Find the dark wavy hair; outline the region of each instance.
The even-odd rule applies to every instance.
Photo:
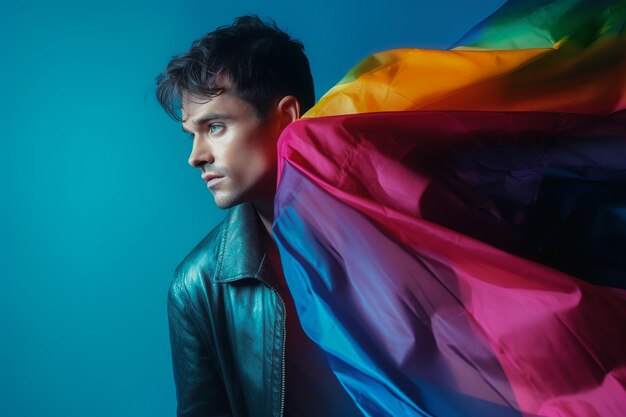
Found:
[[[171,58],[165,71],[156,77],[156,97],[162,107],[174,120],[182,121],[179,112],[183,95],[197,95],[208,99],[220,94],[222,90],[216,84],[216,77],[226,75],[230,81],[234,91],[239,97],[251,104],[259,118],[264,119],[270,107],[277,98],[287,95],[293,95],[298,99],[302,114],[312,107],[315,101],[313,81],[308,60],[304,52],[303,44],[278,28],[275,22],[265,23],[256,15],[237,17],[231,26],[223,26],[194,41],[189,51]]]

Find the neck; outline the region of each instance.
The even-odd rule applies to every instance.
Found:
[[[265,233],[262,232],[262,238],[273,273],[276,274],[277,284],[283,288],[285,280],[277,244],[273,237],[271,229],[273,221],[273,200],[262,202],[254,201],[253,204],[264,227]]]
[[[271,229],[274,218],[273,207],[273,199],[268,201],[253,201],[253,204],[257,212],[267,234],[273,240]]]

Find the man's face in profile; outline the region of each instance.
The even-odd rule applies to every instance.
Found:
[[[183,130],[193,136],[193,146],[188,162],[193,167],[199,168],[208,188],[213,194],[216,205],[221,208],[228,208],[246,201],[257,200],[272,200],[275,191],[277,163],[276,162],[276,141],[282,129],[271,110],[265,120],[259,119],[252,105],[237,96],[226,79],[219,84],[225,90],[216,97],[209,99],[192,95],[187,96],[183,95],[182,105],[183,115]]]

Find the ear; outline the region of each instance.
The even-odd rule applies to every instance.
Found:
[[[277,111],[280,119],[281,129],[283,128],[300,117],[300,106],[299,102],[295,96],[290,95],[284,97],[280,100],[276,106]]]

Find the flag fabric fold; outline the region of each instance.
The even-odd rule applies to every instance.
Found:
[[[626,2],[551,1],[509,2],[447,51],[397,50],[383,52],[361,62],[302,119],[290,124],[278,142],[279,177],[273,228],[287,282],[306,334],[323,349],[337,378],[366,416],[626,416],[626,142],[626,95],[624,25]]]
[[[425,110],[546,111],[594,114],[608,114],[626,107],[626,37],[624,33],[626,22],[626,1],[556,0],[518,0],[507,2],[501,9],[474,28],[449,50],[395,49],[374,54],[357,65],[334,87],[330,89],[304,117],[316,117],[341,114],[388,111]]]

